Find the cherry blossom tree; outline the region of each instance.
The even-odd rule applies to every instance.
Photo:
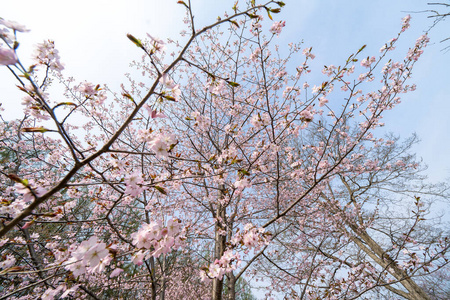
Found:
[[[403,145],[397,137],[376,138],[384,113],[400,103],[400,95],[416,89],[409,81],[414,67],[428,41],[427,35],[419,37],[401,61],[389,58],[403,32],[409,28],[410,16],[403,18],[398,35],[384,44],[376,56],[367,56],[361,46],[341,66],[328,65],[323,68],[323,81],[313,84],[310,80],[310,62],[316,58],[312,48],[293,43],[282,49],[274,44],[286,24],[281,20],[273,20],[285,4],[279,1],[236,3],[231,15],[226,14],[209,26],[197,29],[190,2],[178,1],[186,10],[185,44],[149,35],[142,38],[129,34],[128,39],[143,52],[142,59],[131,62],[137,74],[129,74],[118,92],[114,87],[74,79],[63,74],[63,64],[53,41],[45,41],[37,46],[34,65],[25,68],[16,53],[19,37],[27,28],[14,22],[2,20],[0,63],[11,71],[24,95],[22,119],[1,122],[2,194],[0,217],[2,298],[25,299],[91,298],[96,299],[241,299],[248,296],[247,282],[271,283],[265,289],[267,298],[281,295],[295,299],[351,299],[378,293],[392,293],[407,299],[428,299],[427,291],[415,280],[446,268],[449,243],[446,233],[437,230],[425,238],[422,233],[433,227],[423,219],[432,197],[446,197],[446,185],[413,185],[420,180],[420,164],[408,152],[415,139],[407,140]],[[394,214],[389,210],[399,207],[413,207],[410,214]],[[62,87],[62,94],[53,91],[55,85]]]

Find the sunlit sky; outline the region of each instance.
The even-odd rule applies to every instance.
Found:
[[[163,38],[180,39],[179,33],[184,27],[182,20],[185,10],[176,0],[130,0],[126,1],[108,0],[86,0],[72,1],[50,0],[23,0],[19,1],[3,1],[0,16],[8,20],[14,20],[26,25],[32,32],[19,34],[20,47],[18,53],[25,65],[31,65],[30,58],[34,45],[46,39],[54,39],[60,52],[61,60],[65,65],[64,76],[74,76],[77,81],[87,80],[96,83],[108,83],[112,89],[118,89],[124,78],[123,74],[129,71],[129,61],[141,58],[141,53],[126,37],[127,32],[142,38],[147,33]],[[408,14],[412,14],[411,28],[403,37],[399,47],[402,56],[408,48],[433,23],[426,13],[414,13],[431,8],[423,1],[391,1],[323,0],[319,1],[303,0],[285,0],[286,5],[280,14],[274,15],[274,20],[286,20],[286,28],[276,42],[282,46],[292,42],[304,41],[304,46],[312,46],[316,55],[315,65],[318,74],[324,64],[342,64],[346,58],[364,44],[368,45],[363,55],[377,55],[380,47],[400,30],[401,18]],[[385,116],[386,129],[406,138],[415,131],[421,139],[421,143],[414,150],[429,167],[427,174],[432,181],[442,181],[450,177],[450,120],[448,116],[450,109],[450,78],[448,70],[450,63],[450,53],[440,51],[447,45],[438,42],[450,35],[449,20],[435,27],[430,33],[431,43],[416,67],[412,81],[418,85],[417,91],[404,96],[401,104]],[[16,82],[6,68],[0,68],[0,100],[6,108],[8,117],[19,116],[22,109],[20,104],[22,96],[15,87]],[[225,11],[231,12],[232,0],[193,0],[193,6],[197,21],[201,24],[210,23]]]

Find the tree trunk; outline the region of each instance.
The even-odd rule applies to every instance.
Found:
[[[163,260],[163,266],[162,283],[161,294],[160,298],[161,300],[165,300],[166,281],[166,256],[165,254],[162,256]]]
[[[146,261],[145,263],[146,265],[149,270],[151,282],[151,300],[156,300],[156,287],[155,270],[155,266],[154,257],[150,257],[149,262],[150,260],[150,265],[149,267]]]
[[[230,272],[227,277],[228,278],[227,283],[228,291],[227,300],[235,300],[236,298],[236,293],[235,289],[236,283],[236,278],[232,271]]]
[[[431,298],[424,292],[422,288],[415,283],[415,282],[404,270],[397,266],[396,262],[394,260],[387,256],[385,252],[378,243],[373,240],[365,230],[362,230],[353,224],[348,224],[353,231],[361,239],[355,238],[352,240],[377,263],[388,271],[393,276],[410,292],[406,295],[402,294],[402,296],[408,299],[413,300],[431,300]],[[364,240],[365,244],[362,242]]]
[[[225,250],[226,239],[224,223],[225,219],[225,214],[226,208],[219,202],[217,205],[216,215],[215,236],[215,249],[214,260],[222,257]],[[213,280],[212,295],[212,300],[222,300],[223,282],[223,278],[220,280],[216,278]],[[219,189],[219,199],[222,199],[224,196],[224,186],[220,184]]]

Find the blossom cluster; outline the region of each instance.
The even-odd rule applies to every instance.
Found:
[[[410,23],[411,17],[412,16],[409,15],[405,16],[402,20],[402,29],[401,31],[403,32],[408,29],[410,28]]]
[[[13,49],[9,49],[1,47],[0,48],[0,65],[13,65],[17,63],[18,61],[17,55]]]
[[[163,158],[168,158],[170,150],[177,144],[176,136],[170,133],[156,132],[151,131],[153,130],[140,130],[138,133],[138,138],[139,140],[147,142],[150,148],[155,154],[156,158],[160,159]],[[161,114],[157,115],[155,112],[154,117],[161,117]]]
[[[81,93],[81,95],[87,98],[94,99],[96,105],[103,104],[107,97],[105,92],[99,87],[99,85],[95,86],[94,84],[87,82],[85,82],[80,84],[74,89],[77,91]]]
[[[273,23],[270,29],[270,31],[271,33],[279,35],[281,32],[283,27],[285,27],[285,21],[280,21]]]
[[[39,44],[38,43],[35,53],[33,57],[37,64],[46,66],[55,71],[60,72],[64,69],[63,65],[60,61],[59,51],[55,47],[54,41],[49,40]]]
[[[205,268],[200,271],[200,276],[202,281],[207,281],[211,279],[218,278],[216,279],[222,280],[223,276],[227,273],[234,271],[240,265],[241,261],[239,253],[235,253],[231,250],[226,250],[220,259],[216,259],[208,268]]]
[[[248,254],[251,249],[258,251],[262,247],[269,244],[270,234],[266,232],[264,228],[256,228],[253,224],[249,223],[244,226],[243,231],[235,235],[231,240],[231,248],[225,251],[220,259],[217,259],[207,267],[204,267],[200,272],[200,276],[203,282],[215,278],[222,280],[224,275],[237,269],[242,261],[238,252],[233,251],[242,246],[246,247],[243,253]]]
[[[249,188],[253,185],[252,184],[250,180],[250,179],[244,177],[238,180],[234,183],[234,185],[237,190],[236,192],[238,192],[240,194],[245,188]]]
[[[0,45],[0,65],[13,65],[18,62],[18,58],[15,52],[15,48],[10,44],[13,44],[15,40],[15,32],[26,32],[30,31],[24,26],[14,21],[8,21],[0,18],[0,25],[4,26],[4,28],[0,28],[0,37],[10,48],[5,48]],[[11,33],[10,30],[13,30],[14,33]]]
[[[373,55],[372,57],[368,57],[363,59],[361,62],[361,66],[368,68],[370,68],[371,64],[375,62],[376,60],[376,59]]]
[[[104,242],[99,241],[96,236],[92,236],[89,240],[83,242],[77,247],[73,244],[71,248],[76,248],[74,251],[71,251],[71,257],[67,261],[64,267],[68,270],[72,271],[73,275],[77,277],[86,273],[86,272],[91,273],[102,272],[106,269],[104,268],[109,265],[112,259],[109,249]]]
[[[216,80],[211,82],[209,87],[209,91],[213,94],[218,95],[222,93],[225,89],[227,85],[226,81],[221,79],[220,80]]]
[[[310,48],[305,48],[302,53],[308,58],[313,59],[315,59],[315,55],[310,51],[312,51],[312,47],[308,47]]]
[[[141,174],[137,172],[135,172],[128,176],[125,180],[126,186],[125,193],[134,197],[136,197],[140,195],[146,188],[146,187],[142,185],[144,181]]]
[[[8,268],[14,265],[16,261],[16,259],[13,255],[9,254],[1,260],[3,261],[0,261],[0,270],[3,270]]]
[[[9,21],[2,19],[0,19],[0,25],[2,25],[6,27],[7,28],[12,29],[15,33],[15,31],[22,32],[29,32],[30,30],[26,28],[27,27],[15,21]]]
[[[423,48],[426,47],[429,41],[429,38],[427,34],[426,34],[419,37],[416,42],[415,47],[409,50],[407,55],[407,59],[411,59],[412,60],[417,61],[419,57],[423,54]]]
[[[236,247],[240,245],[245,247],[250,250],[251,249],[258,250],[262,247],[269,244],[270,238],[270,233],[266,232],[264,228],[259,228],[250,223],[249,223],[244,226],[244,230],[236,235],[232,238],[231,243]],[[248,253],[248,250],[245,250],[245,253]]]
[[[28,183],[24,181],[24,183],[16,183],[14,187],[15,192],[22,195],[22,197],[18,197],[11,201],[4,201],[0,206],[0,214],[8,214],[11,216],[17,216],[33,201],[35,196],[40,197],[47,191],[43,188],[35,185],[33,181],[31,181]]]
[[[257,23],[253,23],[250,29],[250,32],[255,36],[257,36],[260,31],[260,30],[262,26],[260,22],[255,22]]]
[[[145,249],[149,251],[140,251],[136,252],[133,258],[133,262],[138,265],[142,264],[144,259],[151,256],[158,257],[162,254],[167,254],[172,250],[176,250],[180,248],[185,238],[182,232],[181,223],[178,219],[169,219],[166,226],[162,226],[162,222],[152,222],[149,224],[143,224],[139,230],[131,235],[132,239],[132,244],[136,246],[139,249]]]
[[[168,77],[170,76],[166,73],[164,73],[160,79],[160,81],[166,88],[170,90],[171,94],[171,96],[166,96],[164,91],[163,94],[165,98],[169,98],[174,101],[178,101],[178,100],[181,95],[181,91],[178,84],[175,84],[173,80]]]
[[[150,39],[150,43],[153,47],[153,50],[156,52],[160,52],[164,51],[165,47],[165,42],[162,40],[158,38],[154,37],[151,35],[147,33],[147,35]]]
[[[195,125],[199,130],[200,132],[204,132],[208,131],[208,130],[211,125],[211,119],[197,111],[195,111],[191,113],[191,117],[196,121]]]
[[[261,54],[261,48],[259,47],[257,47],[252,54],[250,54],[249,58],[251,61],[256,63],[258,60]]]
[[[43,106],[41,102],[42,99],[47,100],[48,94],[38,87],[36,87],[31,84],[26,84],[23,90],[28,94],[22,98],[21,104],[25,106],[24,110],[25,114],[31,116],[37,120],[49,120],[50,116]]]
[[[254,114],[250,120],[250,122],[256,129],[260,129],[261,127],[266,126],[270,124],[270,115],[267,113],[266,112],[259,114],[261,113]]]

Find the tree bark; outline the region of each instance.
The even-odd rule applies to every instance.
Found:
[[[398,266],[394,260],[387,256],[385,252],[378,243],[373,240],[365,230],[362,230],[353,224],[348,224],[357,237],[353,238],[353,241],[378,264],[385,269],[393,276],[407,289],[409,293],[407,296],[408,299],[413,300],[432,300],[421,287],[417,285],[413,279],[402,269]],[[361,242],[364,241],[365,243]]]
[[[236,285],[236,278],[233,272],[230,272],[227,277],[228,278],[227,283],[228,291],[227,300],[235,300],[236,298],[236,289],[235,291]]]
[[[217,205],[216,214],[215,237],[215,249],[214,260],[222,257],[225,250],[226,239],[224,223],[226,215],[225,213],[226,207],[222,205],[219,200],[219,202]],[[217,277],[213,280],[212,295],[212,300],[222,300],[223,284],[223,277],[220,281]],[[224,185],[219,185],[219,199],[222,199],[224,196]]]

